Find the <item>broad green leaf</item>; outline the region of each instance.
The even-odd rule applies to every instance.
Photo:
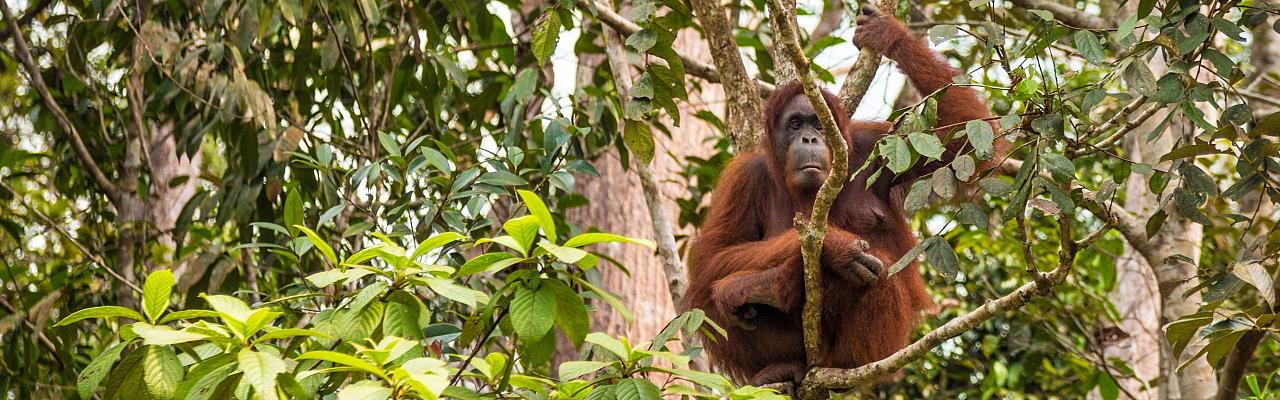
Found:
[[[918,243],[889,268],[887,275],[891,276],[904,269],[918,258],[920,254],[924,252],[928,246],[929,240]]]
[[[1269,304],[1276,304],[1276,294],[1271,275],[1266,270],[1260,262],[1238,263],[1234,269],[1233,273],[1243,281],[1251,285],[1258,290],[1262,297]]]
[[[77,378],[77,390],[81,399],[85,399],[90,398],[110,371],[113,364],[120,359],[121,353],[127,345],[132,344],[131,340],[112,345],[105,349],[96,356],[90,362],[79,374]]]
[[[1005,196],[1014,191],[1014,188],[1011,184],[998,177],[988,177],[980,180],[979,185],[988,193],[994,196]]]
[[[994,135],[990,124],[984,121],[976,120],[971,120],[966,123],[966,135],[969,139],[970,143],[974,146],[974,154],[980,160],[990,160],[994,155]]]
[[[958,259],[951,245],[943,238],[939,236],[934,236],[927,240],[929,243],[925,251],[926,257],[930,264],[934,266],[937,271],[949,280],[954,281],[958,272]]]
[[[1130,63],[1123,73],[1123,77],[1125,82],[1129,88],[1141,94],[1148,95],[1152,94],[1156,88],[1156,80],[1153,74],[1145,62],[1138,61]]]
[[[972,156],[968,155],[962,155],[955,158],[950,167],[955,170],[955,177],[961,181],[968,181],[972,178],[976,171],[976,163]]]
[[[266,399],[276,399],[276,376],[287,371],[286,363],[278,357],[269,353],[255,351],[249,348],[244,348],[238,354],[238,369],[242,372],[243,380],[253,388],[257,396]]]
[[[306,277],[306,280],[313,285],[321,288],[326,287],[347,277],[343,270],[335,269],[329,270],[313,274]]]
[[[561,25],[558,13],[553,9],[546,9],[535,24],[531,42],[534,55],[537,58],[539,65],[544,64],[554,52],[558,42]]]
[[[931,190],[931,186],[928,181],[920,180],[913,183],[904,201],[906,211],[908,215],[913,215],[927,205]]]
[[[496,252],[483,254],[469,260],[460,267],[457,273],[458,276],[465,276],[483,272],[495,272],[510,266],[527,260],[505,252]]]
[[[510,302],[511,310],[510,315],[512,326],[520,337],[527,342],[534,342],[539,340],[550,331],[555,321],[556,309],[555,294],[549,285],[540,285],[536,290],[525,287],[520,288]]]
[[[149,320],[155,322],[163,313],[167,307],[172,288],[175,281],[172,271],[166,269],[153,272],[146,278],[143,289],[143,302],[144,310]]]
[[[186,392],[186,400],[200,400],[209,399],[218,394],[219,387],[235,370],[237,365],[233,363],[226,363],[200,376],[194,381],[190,383],[190,388]],[[195,374],[194,370],[188,377],[189,380]],[[182,386],[186,386],[188,382],[184,382]]]
[[[945,149],[938,137],[930,133],[924,132],[911,132],[908,136],[912,146],[920,154],[931,159],[941,159]]]
[[[107,318],[122,317],[132,319],[138,321],[145,321],[144,317],[136,311],[127,308],[116,306],[99,306],[80,310],[69,315],[52,326],[56,327],[63,326],[86,319],[93,318]]]
[[[369,380],[364,380],[345,386],[337,393],[337,400],[387,400],[393,393],[392,389],[385,386],[382,382]]]
[[[131,325],[132,331],[144,340],[144,344],[156,346],[170,345],[189,342],[203,339],[207,337],[206,335],[182,330],[175,330],[171,327],[162,325],[158,326],[147,324],[143,322],[138,322]]]
[[[650,29],[646,28],[632,34],[626,39],[625,44],[633,48],[639,52],[646,52],[656,44],[658,39],[657,33]]]
[[[944,199],[950,199],[956,194],[956,184],[955,179],[950,168],[944,167],[934,171],[929,182],[934,192]]]
[[[893,135],[889,135],[884,138],[880,145],[881,147],[880,152],[882,156],[886,158],[887,165],[892,172],[897,173],[905,172],[913,163],[911,152],[906,142],[901,136]]]
[[[590,343],[606,350],[622,360],[630,360],[630,352],[625,344],[614,338],[606,334],[599,332],[594,332],[586,335],[585,342]]]
[[[974,226],[981,228],[986,228],[988,225],[988,215],[978,205],[971,203],[965,203],[961,205],[961,209],[956,216],[957,220],[961,223]]]
[[[517,192],[530,214],[536,217],[547,239],[553,243],[558,239],[557,235],[555,222],[546,204],[533,192],[526,190],[518,190]]]
[[[560,364],[558,371],[560,380],[566,382],[574,379],[597,371],[611,364],[610,362],[600,361],[570,361]]]
[[[928,30],[928,35],[930,39],[935,45],[951,39],[958,34],[958,29],[955,25],[947,24],[938,24]]]
[[[194,310],[181,310],[166,314],[157,324],[164,324],[175,321],[202,318],[216,318],[220,316],[216,311],[206,310],[192,309]]]
[[[346,354],[330,351],[321,350],[317,351],[310,351],[297,356],[295,360],[307,360],[311,359],[331,362],[335,364],[355,368],[365,372],[385,378],[385,376],[380,368],[362,359]]]
[[[446,298],[466,305],[470,307],[474,307],[479,303],[488,302],[489,296],[485,293],[462,286],[449,279],[433,277],[424,277],[419,281],[426,285],[432,291]]]
[[[202,294],[208,304],[225,318],[244,324],[254,312],[245,302],[237,298],[225,295],[212,295]]]
[[[732,386],[730,381],[723,376],[718,374],[707,372],[685,369],[655,367],[655,369],[684,378],[696,384],[723,392],[727,392]]]
[[[148,346],[144,348],[146,352],[142,361],[143,369],[143,379],[150,394],[157,398],[169,398],[173,396],[182,380],[185,370],[172,349],[168,346]]]
[[[538,218],[532,215],[527,215],[510,219],[503,225],[503,229],[508,235],[514,239],[519,246],[516,250],[521,252],[522,255],[527,255],[532,248],[536,238],[539,227]]]
[[[544,241],[538,244],[543,249],[544,249],[556,257],[559,261],[572,264],[577,262],[587,256],[587,252],[577,248],[572,247],[560,246]]]
[[[334,251],[319,235],[307,227],[300,225],[293,226],[298,229],[306,235],[310,240],[315,248],[334,266],[338,265],[338,260]]]
[[[590,320],[587,309],[580,295],[562,282],[555,280],[543,280],[542,285],[550,287],[554,293],[556,306],[555,322],[569,340],[577,347],[581,345],[590,328]]]
[[[1169,73],[1160,78],[1156,83],[1157,87],[1154,93],[1151,94],[1151,100],[1165,104],[1178,102],[1184,98],[1184,91],[1183,82],[1178,73]]]
[[[661,400],[661,393],[659,388],[648,380],[633,378],[629,378],[618,382],[615,386],[614,390],[617,400]]]
[[[647,124],[637,120],[638,118],[632,118],[633,119],[625,122],[624,127],[623,138],[627,149],[643,164],[647,164],[652,161],[655,153],[655,144],[652,133]],[[641,103],[638,99],[634,99],[627,104],[629,105],[635,103]],[[631,113],[627,116],[631,118]]]
[[[1067,158],[1061,154],[1055,153],[1046,153],[1041,156],[1042,165],[1050,172],[1054,179],[1060,183],[1069,183],[1075,178],[1075,171],[1073,163]]]
[[[384,335],[390,335],[417,340],[424,339],[423,330],[430,322],[430,310],[414,295],[403,290],[398,290],[393,292],[387,297],[382,326]]]
[[[412,254],[409,258],[411,260],[416,260],[430,251],[449,243],[463,239],[464,236],[455,232],[444,232],[432,236],[419,243]]]
[[[1076,48],[1087,61],[1096,65],[1103,65],[1106,61],[1104,55],[1104,50],[1100,42],[1093,32],[1085,30],[1079,30],[1073,36]]]
[[[641,245],[651,249],[655,249],[655,245],[651,240],[636,238],[632,238],[614,234],[594,232],[588,232],[576,236],[567,240],[563,245],[567,247],[582,247],[588,245],[607,242],[611,242],[628,243]]]
[[[288,191],[283,211],[282,220],[285,226],[295,226],[303,223],[304,213],[303,201],[299,189],[295,188]],[[281,234],[292,235],[297,233],[290,233],[286,230]]]

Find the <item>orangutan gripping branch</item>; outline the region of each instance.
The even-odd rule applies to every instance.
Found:
[[[701,234],[693,241],[689,256],[690,276],[685,308],[703,308],[711,319],[726,327],[729,336],[706,344],[713,361],[737,380],[759,385],[800,379],[806,370],[801,315],[804,294],[800,242],[792,221],[797,212],[810,213],[816,192],[831,169],[831,153],[815,112],[798,83],[776,89],[767,106],[763,143],[755,152],[737,155],[723,173]],[[904,213],[904,191],[917,179],[947,164],[968,144],[964,139],[949,142],[942,160],[919,164],[896,176],[885,175],[866,185],[875,165],[844,186],[832,209],[820,259],[826,273],[822,319],[824,350],[821,367],[851,368],[876,361],[904,347],[922,309],[932,305],[915,262],[893,277],[886,276],[886,265],[891,265],[917,244]],[[863,5],[853,42],[861,48],[875,50],[896,62],[916,88],[927,95],[944,87],[959,73],[893,16]],[[877,141],[891,129],[887,122],[851,121],[835,95],[822,93],[850,147],[850,171],[857,170],[867,159]],[[989,117],[989,111],[974,91],[967,88],[947,87],[938,105],[938,127]]]

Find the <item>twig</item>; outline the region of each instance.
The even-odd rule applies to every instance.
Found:
[[[1079,10],[1071,6],[1047,0],[1010,0],[1013,4],[1019,7],[1047,11],[1053,15],[1055,19],[1072,28],[1094,30],[1108,30],[1116,28],[1111,24],[1099,17]]]
[[[112,200],[118,199],[120,194],[115,184],[101,170],[86,147],[77,130],[65,113],[53,97],[44,81],[40,70],[32,59],[30,51],[18,23],[6,2],[0,2],[0,9],[9,26],[14,30],[13,39],[16,49],[14,55],[23,66],[30,77],[31,84],[35,87],[46,106],[53,115],[57,123],[71,139],[73,148],[78,157],[85,165],[94,181],[107,195]]]
[[[640,178],[642,190],[651,220],[651,225],[658,250],[659,257],[662,262],[669,292],[674,305],[679,306],[686,288],[685,275],[685,266],[678,256],[670,222],[661,203],[661,195],[655,177],[655,173],[652,165],[639,162],[633,158],[636,170]],[[629,92],[632,85],[631,70],[626,60],[626,53],[620,38],[615,30],[603,26],[603,38],[606,55],[620,99],[624,104],[629,97]],[[624,121],[621,123],[640,123],[636,121]],[[593,2],[593,6],[600,7],[599,3]]]
[[[800,43],[793,10],[783,6],[782,0],[769,0],[770,12],[776,14],[774,21],[778,22],[775,30],[796,69],[797,77],[803,85],[804,93],[811,103],[823,128],[828,146],[832,153],[832,169],[817,192],[810,217],[807,224],[799,213],[796,217],[795,224],[801,240],[801,248],[804,265],[805,291],[805,302],[803,310],[803,325],[807,365],[814,366],[821,364],[820,320],[821,314],[821,271],[820,257],[822,243],[826,233],[828,213],[848,176],[848,145],[810,71],[810,62],[805,55]],[[817,393],[801,391],[802,396],[811,396]]]
[[[881,57],[879,53],[869,49],[861,48],[853,66],[849,71],[839,92],[839,97],[843,100],[845,109],[850,113],[854,113],[868,89],[879,68]],[[897,0],[878,0],[875,5],[881,10],[892,13],[896,8]]]

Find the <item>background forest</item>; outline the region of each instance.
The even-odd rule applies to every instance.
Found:
[[[532,398],[538,399],[775,398],[771,390],[736,386],[707,367],[692,333],[718,330],[697,311],[678,314],[673,306],[685,290],[683,256],[724,164],[759,140],[761,98],[812,58],[812,76],[857,108],[856,117],[896,122],[876,151],[892,170],[937,157],[937,143],[922,139],[936,117],[936,98],[913,90],[889,61],[850,45],[857,3],[843,0],[558,0],[357,0],[2,0],[0,9],[0,397],[21,399]],[[968,75],[954,83],[979,89],[1000,123],[994,131],[971,125],[960,132],[979,148],[913,186],[906,197],[927,284],[938,308],[922,318],[923,346],[892,364],[903,376],[861,394],[872,398],[1269,399],[1280,397],[1279,234],[1274,231],[1280,174],[1280,5],[1258,0],[940,0],[887,0],[879,6],[894,13]],[[998,170],[974,172],[993,136],[1009,139],[1013,148]],[[852,375],[823,380],[823,388],[844,389],[867,383]],[[798,36],[774,28],[798,20]],[[803,56],[785,51],[791,40],[802,44]]]

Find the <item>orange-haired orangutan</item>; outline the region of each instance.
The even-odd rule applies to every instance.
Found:
[[[792,221],[797,212],[810,213],[816,192],[831,170],[832,156],[815,111],[797,83],[778,88],[768,101],[763,142],[754,152],[738,155],[723,172],[702,230],[692,243],[689,256],[690,276],[685,308],[700,308],[729,331],[727,337],[707,342],[707,348],[713,361],[738,381],[756,385],[801,379],[806,369],[801,313],[804,295],[800,243]],[[943,159],[918,164],[901,174],[883,173],[868,186],[869,175],[881,166],[875,164],[846,184],[832,207],[820,258],[826,277],[823,283],[822,338],[824,345],[821,367],[850,368],[877,361],[904,347],[922,309],[932,305],[915,262],[890,278],[885,271],[918,243],[903,212],[905,192],[914,181],[951,162],[968,145],[965,139],[948,142]],[[896,18],[873,7],[862,6],[853,40],[860,48],[874,50],[895,61],[920,93],[930,94],[948,85],[960,71],[952,67]],[[889,132],[889,122],[851,121],[836,95],[822,92],[849,146],[849,171],[856,171],[867,159],[878,140]],[[989,110],[975,92],[965,87],[948,87],[939,100],[937,126],[963,126],[965,121],[989,118]],[[944,139],[949,132],[936,132]]]

